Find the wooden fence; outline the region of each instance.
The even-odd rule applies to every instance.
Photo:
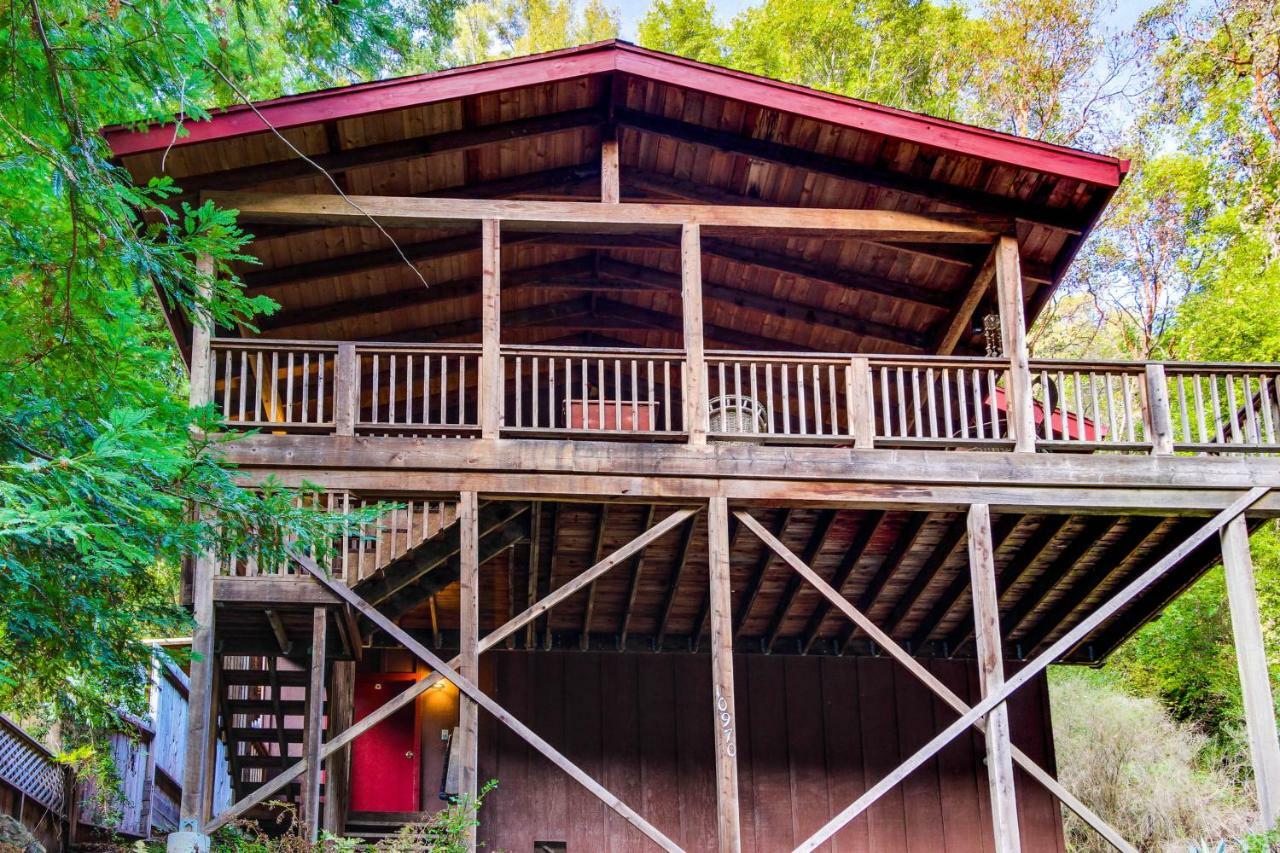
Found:
[[[110,792],[88,780],[73,784],[69,767],[58,762],[54,754],[10,719],[0,716],[0,811],[18,819],[50,850],[64,850],[74,841],[109,838],[142,839],[176,830],[183,769],[187,705],[187,676],[170,662],[157,660],[152,671],[149,714],[144,719],[121,713],[121,729],[109,737],[109,748],[120,787]],[[225,746],[218,742],[214,809],[221,809],[231,802],[230,776],[226,771]]]

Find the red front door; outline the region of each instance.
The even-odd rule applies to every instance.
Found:
[[[350,811],[406,812],[419,810],[420,773],[419,740],[414,702],[376,725],[353,742],[350,787]],[[354,695],[354,717],[357,722],[412,685],[414,680],[369,674],[357,677]]]

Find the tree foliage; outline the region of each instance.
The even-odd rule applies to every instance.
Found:
[[[178,188],[163,180],[139,187],[111,160],[99,127],[147,116],[199,119],[208,105],[435,66],[449,31],[453,0],[384,3],[371,0],[206,3],[195,0],[109,0],[102,2],[11,0],[0,9],[0,266],[0,627],[0,709],[54,720],[92,740],[120,706],[138,710],[148,650],[141,638],[190,630],[174,593],[177,563],[217,542],[226,550],[253,548],[278,561],[288,540],[305,547],[330,541],[338,522],[298,507],[295,495],[270,486],[258,492],[241,489],[198,428],[211,413],[189,411],[181,396],[184,374],[159,310],[160,298],[194,321],[249,325],[274,304],[245,294],[231,268],[249,239],[235,224],[234,212],[174,203]],[[218,280],[210,283],[194,263],[200,253],[213,258]],[[193,503],[221,516],[217,527],[188,512]]]

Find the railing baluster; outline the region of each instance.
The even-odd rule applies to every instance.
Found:
[[[671,399],[671,362],[668,360],[663,360],[663,379],[664,395],[663,406],[665,411],[664,418],[664,423],[666,431],[672,431],[672,427],[673,409]],[[683,376],[683,364],[680,372]]]
[[[780,367],[780,377],[782,396],[783,430],[783,434],[788,436],[791,435],[791,426],[790,389],[789,371],[787,363],[783,363]]]
[[[1268,390],[1270,379],[1266,374],[1259,374],[1258,378],[1259,384],[1259,404],[1261,409],[1263,429],[1265,434],[1262,443],[1269,444],[1274,443],[1274,433],[1270,394]]]
[[[263,386],[264,361],[262,352],[260,349],[256,354],[254,409],[254,421],[259,423],[263,422],[262,411],[263,395],[264,391]]]
[[[813,387],[812,391],[814,410],[814,435],[822,435],[823,429],[822,390],[820,386],[820,373],[818,365],[814,364],[811,370]]]
[[[808,434],[808,418],[806,394],[806,388],[803,365],[796,365],[795,375],[799,418],[799,434],[803,436]]]
[[[285,401],[285,407],[283,421],[286,423],[293,423],[293,415],[295,354],[291,349],[287,356],[287,371]],[[277,380],[273,370],[273,393]],[[277,412],[277,418],[280,412]]]
[[[758,363],[754,360],[749,363],[750,387],[750,395],[753,400],[759,400],[757,376]],[[754,433],[760,433],[760,419],[754,416],[751,421],[752,425],[751,431]],[[771,413],[766,408],[766,417],[771,417]]]
[[[279,413],[280,409],[278,399],[278,378],[279,374],[278,359],[278,351],[273,350],[271,354],[271,376],[272,378],[270,391],[269,416],[270,420],[280,420]],[[261,352],[259,352],[259,359],[261,359]]]

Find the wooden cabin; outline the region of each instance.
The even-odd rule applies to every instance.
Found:
[[[251,433],[225,447],[244,482],[316,483],[333,512],[390,501],[377,523],[277,572],[212,554],[191,566],[188,591],[198,625],[180,825],[169,850],[203,850],[212,831],[284,797],[297,803],[310,829],[375,836],[440,809],[444,798],[497,779],[478,814],[477,842],[503,850],[1063,850],[1061,807],[1077,812],[1122,851],[1129,842],[1057,784],[1044,669],[1050,661],[1096,665],[1225,556],[1263,818],[1271,826],[1280,807],[1280,758],[1249,562],[1248,528],[1280,513],[1279,365],[1045,361],[1029,358],[1025,336],[1127,171],[1124,161],[845,98],[614,42],[231,107],[183,128],[107,129],[117,160],[139,180],[170,174],[188,198],[238,209],[260,263],[239,271],[247,289],[281,304],[257,329],[171,325],[190,368],[192,404],[215,406],[229,431]],[[212,809],[207,755],[225,743],[235,804]]]

